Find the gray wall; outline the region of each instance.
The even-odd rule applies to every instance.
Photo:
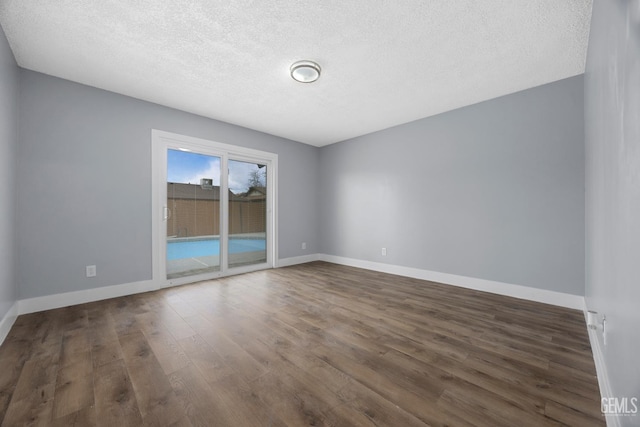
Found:
[[[321,177],[321,249],[327,254],[410,267],[582,295],[584,291],[584,185],[583,76],[568,79],[399,126],[323,148],[320,155]],[[387,257],[380,256],[382,246],[388,249]]]
[[[15,242],[14,224],[15,218],[15,168],[17,137],[18,81],[18,68],[3,31],[0,26],[0,320],[5,316],[15,301],[16,297],[15,288],[15,258],[14,254]]]
[[[606,315],[608,323],[607,344],[604,348],[604,356],[613,394],[617,397],[640,397],[640,365],[637,358],[640,352],[640,272],[638,268],[640,259],[640,2],[618,0],[594,1],[585,82],[586,160],[586,257],[587,261],[586,296],[588,308]],[[625,425],[636,425],[640,416],[620,419]]]
[[[17,251],[18,295],[19,299],[152,279],[151,216],[151,128],[273,152],[279,154],[279,257],[284,258],[318,252],[316,190],[318,174],[318,149],[291,141],[37,73],[21,69],[20,117],[17,176]],[[98,277],[85,279],[85,265],[97,264]],[[307,242],[307,251],[300,250],[302,240]]]

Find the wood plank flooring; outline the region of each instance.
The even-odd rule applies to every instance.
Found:
[[[600,395],[583,315],[577,311],[465,289],[320,262],[258,272],[152,292],[20,316],[0,349],[0,422],[2,426],[40,425],[45,426],[374,426],[508,426],[605,425],[599,406]]]

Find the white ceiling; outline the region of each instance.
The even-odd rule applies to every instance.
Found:
[[[579,74],[584,73],[592,0],[325,0],[321,1],[293,0],[226,1],[214,0],[169,1],[150,0],[0,0],[0,20],[18,63],[22,67],[317,146],[321,146]],[[313,84],[296,83],[288,74],[289,64],[302,59],[314,60],[322,66],[322,78]]]

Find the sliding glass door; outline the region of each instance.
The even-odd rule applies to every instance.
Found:
[[[183,150],[167,149],[167,191],[165,217],[166,225],[166,274],[169,279],[211,272],[220,270],[220,242],[221,208],[220,175],[221,157],[209,155]]]
[[[169,285],[185,283],[273,266],[276,248],[275,239],[274,196],[277,162],[277,155],[157,131],[153,131],[154,171],[154,249],[154,280],[166,280]]]
[[[230,190],[228,194],[229,198],[229,209],[228,232],[229,237],[228,262],[229,267],[234,267],[262,263],[266,262],[267,258],[266,240],[267,220],[267,165],[263,164],[236,160],[229,160],[228,168]]]

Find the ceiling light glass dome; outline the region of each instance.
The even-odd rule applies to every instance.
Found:
[[[315,81],[319,78],[321,73],[321,69],[319,65],[313,61],[305,60],[301,60],[303,61],[298,61],[291,65],[290,69],[291,77],[295,80],[302,83],[310,83]]]

